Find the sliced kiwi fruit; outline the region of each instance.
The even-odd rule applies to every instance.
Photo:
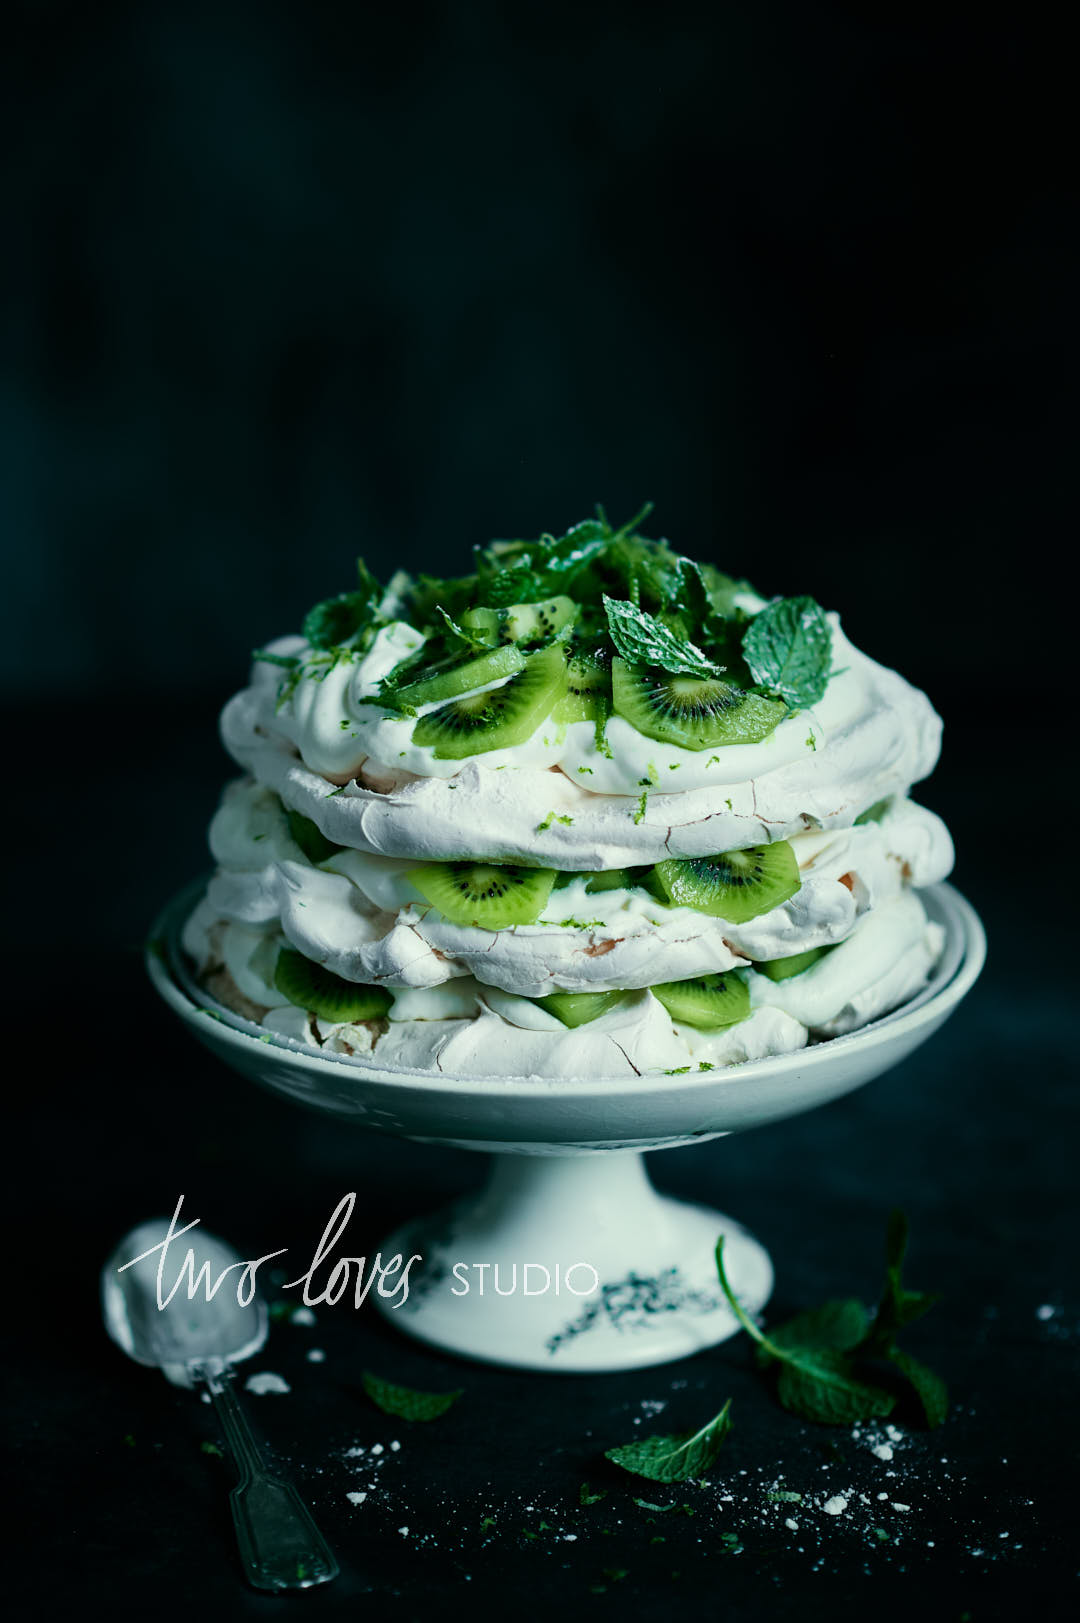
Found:
[[[614,711],[647,737],[695,751],[718,746],[759,742],[770,734],[787,713],[785,703],[747,692],[720,677],[707,678],[672,674],[656,667],[633,665],[616,657],[612,662]]]
[[[750,1014],[750,993],[745,979],[736,971],[653,985],[651,990],[676,1022],[704,1029],[722,1028],[741,1021]]]
[[[629,869],[620,868],[611,870],[595,871],[588,874],[585,886],[586,893],[593,894],[619,889],[630,889],[635,882]]]
[[[612,691],[610,662],[592,653],[575,653],[569,658],[567,669],[567,691],[553,711],[553,720],[559,723],[590,721],[610,716],[612,705]]]
[[[643,888],[650,891],[662,901],[666,902],[666,897],[652,881],[653,869],[649,865],[590,872],[586,875],[586,893],[594,894],[617,889],[626,889]]]
[[[498,688],[459,698],[422,717],[413,728],[412,743],[433,748],[436,759],[460,759],[486,751],[514,746],[529,738],[565,691],[566,661],[562,646],[553,645],[526,658],[524,667]]]
[[[699,912],[735,923],[742,923],[769,911],[794,895],[801,883],[796,856],[789,842],[781,841],[769,845],[757,846],[701,858],[669,859],[656,865],[653,872],[669,904],[693,908]]]
[[[775,982],[786,980],[800,974],[817,962],[831,949],[827,947],[819,947],[802,952],[766,961],[755,962],[754,967],[757,971]]]
[[[342,848],[325,837],[313,820],[289,808],[287,815],[290,836],[313,865],[323,862]]]
[[[581,993],[556,992],[535,1000],[538,1006],[548,1011],[569,1028],[576,1028],[597,1018],[619,1003],[626,995],[625,991],[618,990],[609,992]]]
[[[539,602],[524,604],[514,604],[504,608],[471,608],[461,616],[461,624],[464,629],[477,633],[493,644],[501,643],[538,642],[556,633],[572,623],[578,614],[578,605],[568,596],[557,596]]]
[[[855,818],[855,826],[859,826],[874,822],[880,822],[889,809],[892,803],[892,796],[877,801]]]
[[[356,984],[340,977],[293,949],[283,948],[278,955],[274,977],[274,985],[291,1003],[327,1020],[343,1022],[353,1022],[382,1017],[391,1006],[392,996],[382,987]]]
[[[394,691],[392,701],[395,707],[411,707],[448,700],[520,671],[525,667],[525,656],[514,646],[508,645],[446,668],[434,667],[417,680]]]
[[[417,890],[453,924],[495,929],[534,923],[547,905],[556,876],[554,870],[528,868],[517,865],[460,861],[431,862],[410,871],[407,876]]]

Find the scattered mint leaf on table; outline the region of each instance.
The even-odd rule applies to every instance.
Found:
[[[717,665],[689,640],[680,636],[660,620],[625,600],[615,600],[604,594],[602,599],[607,618],[609,632],[618,654],[632,664],[657,666],[671,673],[710,677],[717,675],[724,667]]]
[[[582,1506],[590,1506],[599,1502],[607,1497],[608,1489],[602,1489],[592,1491],[588,1482],[582,1482],[579,1493],[579,1501]]]
[[[823,696],[829,679],[832,635],[825,613],[811,597],[782,598],[768,605],[750,620],[743,637],[742,654],[755,681],[797,709],[817,703]]]
[[[716,1246],[716,1264],[722,1290],[738,1320],[771,1360],[780,1363],[778,1395],[783,1406],[805,1419],[826,1424],[850,1424],[857,1420],[881,1417],[891,1412],[896,1402],[895,1395],[856,1377],[850,1356],[841,1348],[817,1345],[802,1346],[791,1340],[785,1346],[767,1337],[749,1317],[733,1293],[723,1267],[723,1235]]]
[[[731,1427],[729,1398],[717,1415],[698,1431],[667,1435],[648,1436],[606,1451],[606,1457],[632,1474],[663,1482],[685,1481],[701,1476],[714,1462]]]
[[[894,1347],[889,1354],[889,1362],[912,1387],[922,1407],[928,1426],[934,1428],[944,1423],[948,1409],[947,1387],[941,1377],[900,1348]]]
[[[835,1349],[849,1352],[865,1339],[869,1326],[869,1317],[861,1302],[853,1299],[827,1301],[822,1307],[801,1313],[769,1332],[769,1341],[780,1348],[797,1347],[808,1349]],[[757,1348],[757,1358],[760,1365],[766,1367],[774,1362],[774,1355],[762,1345]]]
[[[365,1392],[380,1410],[395,1417],[413,1421],[431,1421],[443,1415],[463,1393],[461,1389],[440,1393],[423,1392],[388,1382],[369,1371],[363,1371],[362,1384]]]
[[[886,1239],[886,1278],[872,1328],[866,1340],[866,1351],[891,1358],[895,1337],[900,1330],[926,1313],[940,1298],[938,1294],[910,1291],[903,1287],[901,1276],[908,1243],[909,1225],[905,1213],[896,1208],[889,1215]]]
[[[731,1291],[722,1265],[723,1236],[717,1244],[716,1261],[722,1289],[738,1320],[757,1343],[756,1356],[760,1366],[778,1365],[777,1395],[784,1406],[803,1417],[823,1424],[849,1424],[858,1419],[882,1417],[894,1409],[897,1396],[871,1378],[874,1360],[886,1365],[911,1386],[930,1428],[943,1424],[948,1409],[947,1388],[938,1375],[895,1344],[898,1332],[927,1312],[939,1298],[936,1294],[908,1290],[901,1281],[909,1233],[907,1217],[896,1208],[889,1216],[886,1243],[886,1279],[873,1319],[856,1299],[832,1300],[815,1309],[800,1313],[766,1335],[749,1319]]]

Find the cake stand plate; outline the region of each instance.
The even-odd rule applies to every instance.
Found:
[[[902,1008],[849,1035],[718,1072],[568,1080],[454,1076],[380,1067],[368,1060],[328,1053],[264,1030],[218,1004],[192,980],[179,946],[180,929],[203,889],[193,885],[164,910],[146,959],[154,986],[192,1032],[224,1062],[269,1089],[363,1127],[423,1142],[486,1151],[492,1162],[483,1192],[408,1223],[381,1245],[382,1259],[411,1259],[407,1295],[373,1299],[397,1328],[452,1353],[489,1362],[552,1372],[613,1371],[664,1363],[722,1341],[739,1327],[719,1290],[713,1252],[723,1233],[726,1272],[744,1309],[756,1314],[769,1298],[773,1275],[767,1252],[737,1224],[715,1210],[661,1196],[647,1179],[643,1151],[671,1148],[777,1121],[836,1099],[899,1064],[936,1031],[975,982],[985,958],[985,935],[976,913],[958,892],[943,883],[922,892],[928,914],[945,928],[945,952],[930,983]]]

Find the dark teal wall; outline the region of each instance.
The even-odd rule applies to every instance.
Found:
[[[0,518],[10,576],[1,646],[8,693],[30,684],[49,703],[138,687],[142,697],[219,699],[241,679],[249,645],[296,625],[308,602],[345,584],[357,549],[382,571],[409,560],[445,569],[475,540],[565,525],[600,499],[622,516],[652,497],[660,531],[771,589],[814,590],[881,657],[964,702],[983,692],[970,630],[998,610],[1003,559],[1043,557],[1063,536],[1071,286],[1065,263],[1064,115],[1054,82],[1061,47],[1015,16],[1007,29],[902,9],[813,4],[197,4],[56,3],[14,5],[2,63],[5,116]]]

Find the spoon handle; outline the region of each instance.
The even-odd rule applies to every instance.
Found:
[[[199,1372],[208,1389],[240,1477],[229,1497],[245,1576],[255,1588],[273,1591],[304,1588],[333,1579],[339,1572],[338,1563],[293,1484],[267,1471],[228,1374],[205,1369]]]

